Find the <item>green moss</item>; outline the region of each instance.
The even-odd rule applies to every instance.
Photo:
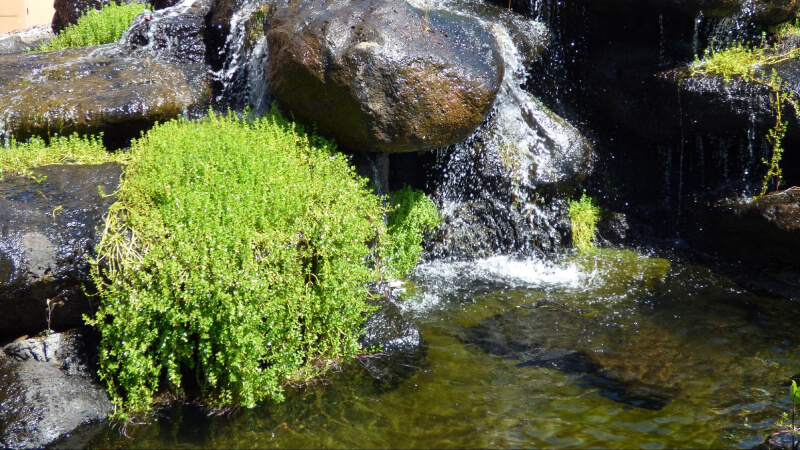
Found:
[[[132,2],[120,4],[110,3],[97,10],[88,8],[86,14],[78,19],[77,23],[66,28],[48,42],[38,47],[36,51],[44,52],[117,42],[125,31],[129,28],[134,18],[149,8],[145,4]]]
[[[425,234],[434,230],[441,223],[441,216],[435,204],[421,191],[406,187],[391,193],[391,201],[393,205],[388,217],[388,245],[386,256],[383,260],[385,268],[390,275],[396,278],[404,277],[418,264],[422,249],[422,242]]]
[[[330,141],[306,133],[273,110],[264,118],[249,120],[211,113],[201,122],[177,120],[158,125],[134,143],[117,202],[112,206],[92,272],[103,300],[95,319],[88,321],[101,331],[100,372],[116,407],[114,417],[127,420],[133,414],[148,411],[155,395],[164,390],[180,395],[190,386],[206,403],[219,406],[238,405],[249,407],[266,398],[281,400],[284,383],[316,377],[332,362],[358,353],[357,339],[360,327],[370,310],[367,283],[377,278],[377,272],[369,267],[384,234],[383,206]]]
[[[585,191],[579,201],[568,201],[568,213],[570,218],[573,244],[576,249],[582,253],[588,252],[595,249],[594,239],[595,237],[597,224],[600,218],[600,211],[592,198],[587,196]]]
[[[120,152],[114,153],[108,152],[104,147],[99,136],[82,137],[75,134],[69,136],[57,136],[50,138],[48,144],[42,138],[35,137],[24,143],[19,143],[12,138],[6,146],[0,146],[0,179],[9,174],[16,174],[35,178],[33,168],[51,164],[99,164],[114,161],[122,163],[127,161],[128,155]]]

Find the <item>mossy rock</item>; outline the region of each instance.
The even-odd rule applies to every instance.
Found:
[[[74,132],[82,134],[105,133],[105,142],[115,146],[126,145],[129,140],[157,121],[164,121],[195,111],[204,111],[210,102],[211,91],[204,65],[177,65],[159,61],[150,56],[128,57],[114,44],[103,46],[50,52],[0,56],[0,128],[22,141],[32,136],[68,135]]]

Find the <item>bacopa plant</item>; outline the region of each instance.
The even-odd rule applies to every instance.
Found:
[[[273,110],[265,117],[257,119],[211,113],[202,121],[175,120],[157,126],[133,144],[116,203],[111,208],[92,272],[103,302],[95,317],[88,321],[101,331],[100,372],[116,407],[114,418],[124,420],[150,409],[156,395],[163,391],[178,395],[198,395],[207,405],[251,407],[263,399],[281,399],[284,384],[319,375],[332,361],[352,356],[360,350],[357,343],[358,330],[371,309],[367,284],[377,278],[374,261],[382,249],[385,210],[343,155],[335,152],[332,143],[302,130]]]

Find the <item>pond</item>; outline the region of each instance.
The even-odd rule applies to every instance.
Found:
[[[793,306],[789,301],[758,296],[706,268],[620,250],[603,250],[594,255],[547,262],[498,257],[465,263],[436,262],[418,267],[397,303],[419,326],[427,343],[427,357],[411,377],[393,385],[379,384],[340,371],[321,382],[288,390],[286,402],[213,416],[194,406],[171,406],[146,424],[128,426],[126,437],[107,423],[86,427],[61,444],[95,447],[266,448],[512,448],[517,447],[650,448],[751,448],[777,427],[784,413],[791,413],[787,384],[800,370],[800,346],[793,329]]]

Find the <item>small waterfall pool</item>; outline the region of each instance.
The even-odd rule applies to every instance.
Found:
[[[434,263],[418,267],[397,303],[419,326],[428,346],[426,360],[410,378],[390,387],[339,372],[316,384],[288,389],[286,402],[214,416],[195,406],[170,406],[146,423],[127,426],[127,438],[107,423],[85,427],[65,443],[93,448],[129,447],[138,448],[510,448],[514,447],[651,448],[751,448],[777,427],[785,412],[791,414],[787,382],[800,371],[800,346],[794,328],[794,306],[788,301],[757,296],[701,266],[689,265],[623,250],[602,250],[595,255],[546,262],[498,257],[466,263]]]

